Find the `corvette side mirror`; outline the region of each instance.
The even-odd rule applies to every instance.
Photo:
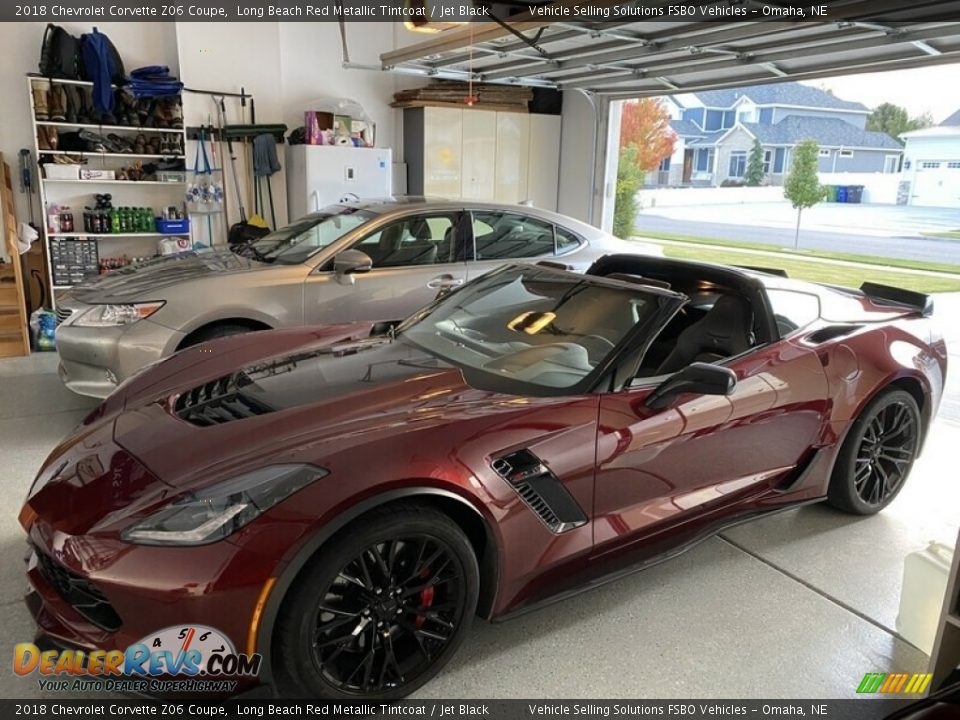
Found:
[[[337,254],[334,258],[334,271],[338,281],[342,284],[354,284],[353,274],[369,272],[372,268],[372,259],[365,253],[359,250],[353,249],[349,249]]]
[[[734,389],[737,381],[734,372],[728,368],[701,362],[695,362],[670,376],[654,389],[645,401],[645,405],[652,409],[659,409],[665,407],[677,395],[685,393],[692,393],[710,395],[730,395]]]

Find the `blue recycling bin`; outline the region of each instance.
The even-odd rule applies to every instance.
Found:
[[[837,193],[837,203],[848,203],[848,186],[838,186]]]

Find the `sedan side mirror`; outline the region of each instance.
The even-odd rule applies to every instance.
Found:
[[[372,268],[372,260],[369,255],[359,250],[354,249],[350,249],[337,254],[334,258],[334,271],[338,281],[344,284],[354,284],[353,274],[369,272]]]
[[[735,373],[728,368],[703,362],[695,362],[675,373],[662,382],[646,399],[645,405],[652,409],[659,409],[665,407],[676,396],[683,393],[693,393],[709,395],[728,395],[732,393],[737,382]]]

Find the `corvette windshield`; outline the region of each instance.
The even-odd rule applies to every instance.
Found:
[[[589,279],[545,268],[526,266],[509,266],[485,276],[414,315],[398,328],[397,336],[469,372],[477,371],[542,388],[569,389],[583,384],[635,327],[657,311],[659,297],[640,287],[632,288],[594,278]]]
[[[330,245],[351,231],[375,217],[374,213],[356,208],[341,206],[330,206],[318,212],[308,215],[285,227],[277,230],[241,248],[244,254],[262,262],[285,264],[300,264],[317,252]]]

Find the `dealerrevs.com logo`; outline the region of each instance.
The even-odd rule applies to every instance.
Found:
[[[238,683],[228,679],[240,676],[257,676],[263,656],[237,653],[231,641],[216,629],[204,626],[171,626],[148,636],[123,650],[42,650],[32,643],[22,643],[15,646],[13,668],[17,676],[39,675],[40,689],[51,691],[81,690],[96,691],[169,692],[231,692]]]

